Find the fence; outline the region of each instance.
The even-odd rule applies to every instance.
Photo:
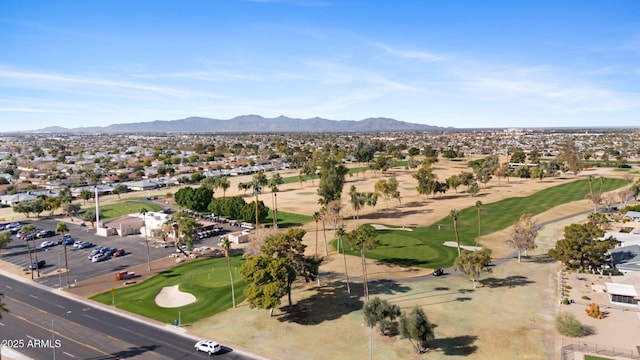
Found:
[[[640,349],[628,349],[615,347],[607,345],[588,343],[574,339],[570,339],[562,338],[562,360],[575,360],[574,352],[612,357],[618,359],[640,359]]]

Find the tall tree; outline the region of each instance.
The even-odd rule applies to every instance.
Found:
[[[188,255],[182,250],[181,246],[185,245],[187,249],[191,250],[193,247],[194,234],[200,226],[192,216],[184,212],[179,212],[172,215],[167,221],[170,225],[175,237],[175,245],[177,250],[181,252],[186,256]]]
[[[232,303],[234,309],[236,307],[235,298],[235,294],[233,277],[231,267],[230,261],[231,241],[227,238],[229,237],[224,237],[223,241],[221,243],[221,248],[224,252],[224,254],[227,260],[228,267],[230,279],[231,288],[232,296]]]
[[[568,142],[563,145],[560,156],[570,171],[577,175],[581,172],[584,166],[582,158],[583,158],[576,148],[575,143],[571,142]]]
[[[584,224],[572,224],[564,228],[564,238],[556,242],[555,248],[549,250],[549,255],[562,263],[569,268],[583,270],[598,268],[604,264],[607,260],[607,254],[609,250],[614,248],[619,243],[617,239],[610,237],[603,239],[605,232],[595,224],[589,223]]]
[[[304,255],[306,247],[303,243],[303,238],[306,232],[303,228],[290,228],[286,232],[268,236],[264,240],[264,245],[260,248],[263,254],[276,258],[286,259],[290,267],[291,271],[287,279],[286,290],[289,306],[292,306],[291,287],[298,276],[302,277],[307,282],[315,280],[318,274],[318,267],[321,260],[314,257],[308,257]]]
[[[351,294],[350,285],[350,281],[348,271],[346,256],[346,250],[344,247],[344,238],[347,233],[343,227],[339,227],[336,232],[337,237],[338,235],[339,241],[339,247],[342,252],[343,256],[344,265],[346,281],[347,289],[348,294]]]
[[[473,283],[473,289],[477,288],[477,283],[483,270],[492,271],[485,267],[490,263],[491,259],[489,250],[485,248],[478,251],[465,251],[458,257],[454,260],[454,269],[460,271],[471,279]]]
[[[513,228],[511,238],[506,241],[508,245],[516,249],[518,253],[518,262],[521,262],[521,252],[524,251],[527,257],[527,250],[532,250],[536,248],[535,241],[538,233],[537,222],[531,217],[534,215],[527,213],[521,215],[519,219],[513,224]]]
[[[68,265],[67,248],[67,243],[65,240],[65,234],[69,232],[67,225],[65,222],[60,221],[56,226],[55,232],[61,234],[63,242],[62,243],[64,247],[64,257],[66,274],[66,284],[68,289],[70,285],[69,278],[69,274],[70,270]]]
[[[351,248],[356,248],[360,250],[363,273],[363,280],[364,296],[367,301],[369,300],[368,281],[366,262],[366,250],[375,248],[379,243],[376,237],[376,231],[374,227],[369,224],[363,224],[348,234],[347,237],[348,242]]]
[[[30,247],[29,243],[31,240],[34,244],[34,249],[35,263],[38,263],[37,249],[35,246],[35,229],[34,225],[30,224],[27,225],[21,228],[22,232],[26,234],[26,240],[28,248]],[[37,273],[37,277],[40,277],[40,267],[35,265]],[[32,272],[32,279],[33,277],[33,270]],[[31,258],[31,254],[30,252],[30,256]]]
[[[460,256],[461,252],[460,242],[458,230],[457,225],[457,221],[460,213],[458,209],[453,208],[452,210],[451,208],[449,215],[452,219],[453,223],[454,232],[456,240],[458,253],[458,256]]]
[[[240,267],[240,272],[247,285],[244,291],[248,303],[250,308],[269,309],[269,317],[272,316],[274,308],[280,305],[281,299],[287,292],[287,284],[293,270],[289,261],[284,258],[278,258],[266,255],[252,256]]]
[[[248,186],[253,190],[253,194],[255,197],[255,210],[256,232],[256,236],[258,236],[259,222],[259,196],[262,192],[262,188],[269,182],[266,176],[263,172],[259,172],[254,175],[252,181]]]
[[[226,198],[226,191],[230,188],[231,184],[228,178],[229,177],[224,176],[220,178],[219,178],[216,185],[217,185],[217,187],[221,188],[223,192],[223,198]]]
[[[278,172],[272,175],[271,179],[269,179],[268,184],[272,193],[274,205],[273,214],[273,218],[274,216],[273,222],[274,228],[278,229],[277,198],[277,194],[279,190],[279,186],[283,184],[284,180]]]
[[[429,343],[435,339],[434,329],[434,325],[430,323],[430,322],[421,307],[414,307],[408,315],[401,315],[399,319],[398,329],[401,337],[409,340],[413,346],[416,353],[423,353],[428,349]]]
[[[331,160],[326,160],[321,168],[320,175],[320,183],[317,191],[319,198],[318,202],[322,205],[326,205],[330,202],[334,200],[340,199],[344,185],[347,172],[348,174],[348,169],[343,165]]]
[[[321,215],[319,211],[315,211],[312,215],[312,217],[315,223],[315,257],[318,257],[318,224],[321,218]]]

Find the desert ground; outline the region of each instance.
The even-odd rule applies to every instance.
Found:
[[[372,334],[373,357],[379,359],[401,359],[427,357],[436,359],[467,356],[476,359],[542,359],[559,358],[560,348],[565,341],[555,331],[554,318],[558,311],[570,309],[584,322],[588,322],[580,304],[561,305],[558,284],[560,265],[544,255],[562,236],[562,228],[571,223],[585,220],[585,215],[546,225],[541,231],[537,240],[538,247],[519,263],[513,258],[494,268],[492,273],[483,274],[482,284],[475,290],[467,277],[451,274],[437,278],[429,276],[431,269],[413,268],[386,265],[370,260],[367,265],[370,279],[375,281],[370,287],[370,292],[399,305],[404,312],[419,305],[435,325],[436,338],[429,353],[423,356],[414,354],[410,342],[397,336],[383,336],[375,328]],[[369,328],[362,326],[362,285],[352,284],[352,298],[347,297],[345,283],[340,275],[345,270],[341,259],[331,247],[321,270],[321,284],[300,284],[295,288],[293,309],[287,309],[285,303],[269,318],[268,311],[252,309],[245,303],[226,312],[184,327],[190,333],[215,339],[221,343],[248,349],[268,358],[287,359],[367,358],[369,354]],[[493,179],[474,198],[464,192],[464,186],[439,198],[425,198],[417,193],[414,180],[409,170],[395,170],[394,175],[399,180],[402,204],[392,199],[387,205],[381,198],[375,208],[365,207],[360,214],[360,222],[411,227],[425,226],[446,218],[451,208],[462,209],[473,205],[479,200],[486,204],[510,197],[525,196],[547,187],[575,180],[577,176],[571,175],[543,180]],[[611,316],[592,325],[594,332],[581,340],[589,343],[612,344],[627,348],[639,345],[632,335],[640,333],[637,316],[627,312],[625,319],[633,317],[629,324],[618,321],[623,317]],[[281,185],[278,197],[278,210],[310,215],[319,209],[315,189],[317,180]],[[538,224],[591,209],[592,205],[586,199],[552,209],[535,217]],[[504,244],[510,234],[508,230],[483,236],[478,242],[492,249],[494,259],[508,257],[513,251]],[[355,185],[359,191],[373,191],[375,181],[391,175],[368,172],[347,178],[343,199],[347,199],[350,186]],[[435,164],[436,173],[441,181],[453,174],[470,170],[465,163],[445,160]],[[311,255],[315,250],[316,223],[305,224],[307,250]],[[349,273],[357,282],[362,273],[359,257],[348,257]],[[605,169],[586,169],[579,176],[622,176]],[[342,213],[346,230],[352,229],[350,204],[345,200]],[[92,290],[84,296],[100,292],[100,283],[79,284],[78,289]],[[237,183],[247,178],[234,178],[226,196],[238,194]],[[17,219],[17,214],[2,209],[0,219],[9,220]],[[267,191],[260,196],[267,206],[271,206],[271,194]],[[298,175],[282,172],[283,177]],[[327,239],[331,238],[331,231],[327,228]],[[320,225],[320,242],[324,239]],[[607,299],[597,299],[604,304]]]

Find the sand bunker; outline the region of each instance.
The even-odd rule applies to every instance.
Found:
[[[180,291],[178,285],[174,285],[176,286],[165,287],[160,290],[155,299],[156,304],[161,307],[172,308],[184,306],[193,303],[198,299],[192,294],[187,292]]]
[[[478,247],[473,246],[461,245],[460,247],[463,249],[470,251],[482,250],[481,249],[483,248],[478,246]],[[454,241],[447,241],[442,244],[445,246],[453,247],[457,248],[457,243]]]

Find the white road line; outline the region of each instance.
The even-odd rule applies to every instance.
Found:
[[[0,326],[5,326],[5,324],[1,322],[0,321]]]
[[[64,354],[70,357],[75,358],[75,356],[69,353],[63,351],[63,355]]]
[[[11,286],[7,285],[4,286],[9,289],[13,289]]]
[[[28,338],[34,341],[39,340],[29,335],[27,335]]]
[[[30,294],[30,297],[37,299],[38,299],[38,297],[32,294]]]
[[[84,314],[82,315],[93,320],[96,320],[96,318],[86,314]]]
[[[58,307],[64,309],[65,307],[61,305],[57,304],[55,305]]]

